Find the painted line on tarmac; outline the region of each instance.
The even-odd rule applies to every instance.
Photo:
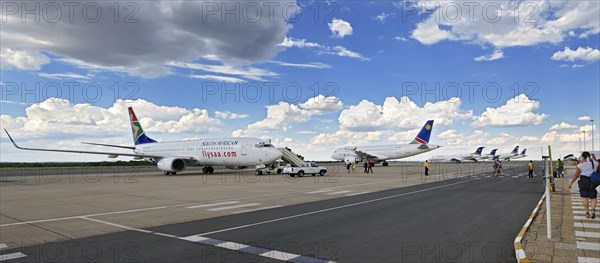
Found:
[[[185,237],[180,237],[173,235],[136,228],[101,220],[90,218],[82,218],[87,220],[120,228],[128,230],[170,238],[206,245],[246,253],[252,254],[272,259],[294,262],[329,262],[333,263],[334,262],[321,259],[303,256],[285,252],[269,249],[250,246],[229,241],[225,241],[204,237],[197,235]],[[4,260],[2,255],[0,257],[0,261]],[[13,259],[12,257],[7,259]]]
[[[232,204],[239,203],[239,201],[227,201],[229,202],[225,202],[215,203],[207,204],[191,206],[185,207],[191,209],[192,209],[208,207],[217,206],[221,205]]]
[[[169,208],[183,207],[190,206],[207,204],[207,202],[213,202],[217,200],[213,200],[209,201],[205,201],[170,205],[136,209],[132,209],[109,212],[104,212],[98,213],[64,217],[44,219],[1,224],[0,227],[5,227],[23,225],[41,223],[88,218],[92,217],[109,215],[140,212],[144,211],[157,210]],[[301,191],[297,191],[281,193],[261,195],[223,199],[218,201],[237,201],[250,199],[294,194],[305,193],[306,189]],[[333,190],[334,189],[358,186],[378,184],[400,181],[405,181],[413,179],[419,179],[422,177],[415,177],[413,178],[405,178],[381,181],[359,184],[341,186],[328,188]],[[447,179],[447,180],[454,179],[458,179],[474,177],[469,175],[461,177]],[[450,176],[457,173],[449,173]],[[480,178],[475,178],[473,180],[477,180]],[[431,181],[435,183],[440,181]]]
[[[428,188],[390,196],[373,199],[339,206],[298,214],[259,222],[228,228],[199,234],[196,236],[205,236],[213,234],[225,232],[267,224],[282,221],[301,217],[311,215],[327,212],[360,205],[381,201],[409,195],[414,194],[420,193],[465,183],[469,182],[471,181],[462,181],[445,185]]]
[[[0,261],[3,261],[15,259],[26,257],[26,255],[20,252],[15,252],[17,253],[12,253],[8,254],[0,255]]]

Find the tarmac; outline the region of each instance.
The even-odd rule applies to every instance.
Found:
[[[523,247],[527,257],[531,262],[554,263],[588,263],[596,263],[600,262],[600,213],[596,212],[596,219],[586,218],[579,194],[577,183],[573,185],[572,189],[567,188],[575,170],[574,166],[565,169],[565,178],[555,178],[556,191],[551,194],[551,232],[552,238],[548,240],[547,228],[546,205],[544,201],[540,210],[525,235],[523,241]]]
[[[398,163],[388,167],[376,166],[374,174],[348,173],[339,165],[331,165],[327,176],[293,178],[282,175],[255,176],[252,170],[235,171],[220,170],[209,176],[193,170],[173,176],[164,176],[154,169],[137,168],[132,171],[112,168],[81,170],[63,169],[39,170],[31,169],[2,171],[0,179],[0,261],[89,261],[89,247],[102,250],[99,261],[191,261],[236,262],[250,255],[253,262],[268,262],[290,258],[319,262],[323,258],[336,261],[438,261],[443,258],[462,260],[474,259],[481,263],[514,260],[511,242],[542,193],[539,179],[526,179],[526,162],[505,163],[506,176],[492,177],[491,163],[445,164],[430,164],[430,176],[423,176],[422,163]],[[59,251],[62,256],[78,250],[79,256],[52,258],[47,251]],[[124,257],[133,247],[137,252],[133,258]],[[470,254],[474,245],[479,245],[478,256]],[[406,245],[403,254],[398,254],[397,248]],[[327,246],[334,246],[336,253],[331,254]],[[458,249],[459,255],[445,253]],[[222,255],[233,256],[223,260]]]

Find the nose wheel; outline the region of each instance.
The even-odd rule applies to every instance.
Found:
[[[214,168],[211,166],[207,166],[202,168],[202,172],[205,174],[209,174],[210,172],[210,174],[214,173]]]

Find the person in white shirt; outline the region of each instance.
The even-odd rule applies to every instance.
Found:
[[[596,160],[595,156],[590,157],[590,152],[583,152],[581,156],[582,158],[581,162],[577,166],[576,172],[575,173],[569,184],[569,188],[571,188],[574,182],[579,178],[578,185],[580,189],[580,196],[581,196],[586,215],[586,218],[595,218],[595,212],[597,204],[597,191],[591,182],[591,175],[594,170],[599,171],[599,164]],[[591,217],[589,209],[590,199],[591,201]]]

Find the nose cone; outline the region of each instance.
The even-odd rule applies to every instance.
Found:
[[[278,160],[279,159],[281,159],[283,154],[282,155],[281,151],[275,148],[271,149],[270,150],[267,154],[267,158],[269,163],[272,163]]]

